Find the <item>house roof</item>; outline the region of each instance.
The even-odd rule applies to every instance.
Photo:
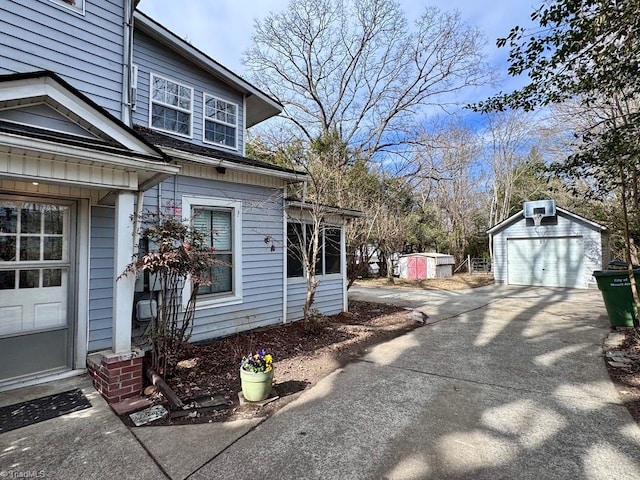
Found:
[[[45,71],[0,75],[0,107],[6,114],[16,110],[26,111],[31,108],[48,108],[56,117],[54,126],[38,122],[38,115],[34,116],[34,123],[4,118],[0,120],[0,151],[14,154],[16,163],[28,161],[38,165],[27,172],[18,168],[12,168],[2,173],[24,180],[29,179],[71,183],[108,189],[145,190],[170,175],[178,173],[179,169],[165,153],[54,73]],[[95,173],[104,171],[116,173],[105,175]]]
[[[135,28],[137,28],[177,53],[183,57],[188,59],[221,81],[246,95],[246,127],[248,128],[282,112],[283,106],[268,95],[178,36],[139,10],[134,13]]]
[[[363,216],[364,214],[360,211],[352,209],[346,209],[334,206],[322,205],[323,211],[325,213],[338,215],[347,218],[358,218]],[[308,211],[313,208],[313,204],[298,199],[292,198],[286,198],[286,204],[287,208],[297,208]]]
[[[564,216],[569,218],[586,224],[590,226],[595,230],[598,230],[602,232],[607,230],[607,227],[587,219],[579,215],[562,208],[556,206],[556,212],[558,212]],[[524,209],[492,227],[486,232],[489,234],[493,234],[524,218]]]
[[[209,164],[213,167],[244,167],[258,173],[281,177],[298,182],[307,180],[306,173],[238,155],[227,151],[192,143],[161,133],[140,125],[134,125],[134,129],[144,138],[161,149],[168,155],[190,161]]]
[[[169,162],[169,157],[127,125],[55,73],[50,71],[36,71],[31,72],[0,75],[0,108],[8,108],[40,103],[49,103],[55,108],[64,110],[65,116],[96,135],[95,140],[83,137],[81,141],[86,144],[93,144],[97,149],[100,144],[104,149],[108,146],[130,151],[135,154],[145,155],[158,161]],[[30,129],[34,135],[40,135],[71,144],[80,137],[43,129],[35,129],[25,125],[14,124],[13,130],[17,133],[27,133]],[[95,125],[100,122],[100,129]],[[6,130],[11,128],[5,125]]]

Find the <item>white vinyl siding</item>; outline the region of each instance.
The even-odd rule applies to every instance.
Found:
[[[192,134],[193,108],[193,88],[151,73],[150,84],[150,101],[149,124],[151,128],[191,138]]]
[[[203,102],[204,110],[204,115],[203,142],[237,150],[238,111],[239,111],[238,105],[205,93]]]

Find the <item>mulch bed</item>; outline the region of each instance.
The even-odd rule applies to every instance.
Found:
[[[621,398],[636,423],[640,426],[640,342],[634,333],[632,328],[623,330],[626,338],[621,345],[605,350],[605,362],[611,379],[616,387]],[[623,358],[627,358],[628,363],[623,366],[612,366],[612,355],[617,353],[623,353]]]
[[[316,383],[331,372],[366,353],[370,347],[406,333],[422,325],[410,317],[411,311],[400,307],[352,301],[349,305],[349,312],[322,318],[308,324],[302,321],[290,324],[274,326],[205,343],[190,344],[184,353],[175,374],[166,381],[185,404],[191,399],[210,397],[225,401],[227,405],[191,411],[189,415],[159,420],[152,425],[205,423],[209,422],[269,415],[297,397],[300,392]],[[240,405],[238,394],[240,390],[239,369],[240,360],[245,354],[260,348],[267,349],[274,357],[274,390],[279,399],[265,406]],[[164,403],[163,396],[157,393],[151,397],[157,403]],[[131,423],[127,417],[122,416],[125,423]]]

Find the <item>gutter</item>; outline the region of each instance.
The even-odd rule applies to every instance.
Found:
[[[269,176],[286,180],[290,183],[306,182],[309,178],[306,174],[283,171],[272,169],[240,164],[235,162],[216,158],[209,156],[192,153],[186,153],[182,150],[176,149],[169,147],[160,147],[165,153],[173,158],[204,165],[214,168],[219,167],[249,173],[257,173],[262,175]]]

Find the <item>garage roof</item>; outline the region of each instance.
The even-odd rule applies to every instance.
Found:
[[[607,230],[607,227],[587,219],[579,215],[562,208],[556,206],[556,212],[564,216],[587,225],[594,229],[603,232]],[[502,230],[512,224],[524,218],[524,210],[522,210],[487,230],[487,234],[493,234]]]

